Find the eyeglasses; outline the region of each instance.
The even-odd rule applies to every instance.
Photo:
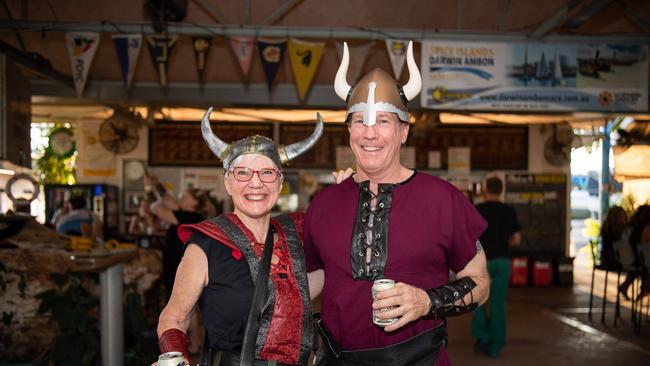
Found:
[[[277,169],[272,169],[268,168],[259,170],[255,170],[245,167],[235,167],[229,170],[229,171],[237,181],[245,182],[250,181],[256,172],[260,180],[265,183],[272,183],[276,181],[278,177],[282,173]]]

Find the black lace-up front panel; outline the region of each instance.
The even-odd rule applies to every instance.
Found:
[[[359,183],[359,199],[355,224],[353,233],[351,249],[351,260],[352,274],[354,279],[375,281],[374,280],[383,278],[384,269],[387,261],[388,221],[392,200],[392,196],[395,185],[391,184],[380,184],[376,195],[370,190],[369,181]]]

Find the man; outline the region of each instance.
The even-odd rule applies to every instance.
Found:
[[[484,255],[477,239],[485,227],[485,222],[467,199],[454,187],[441,179],[405,168],[400,161],[400,147],[406,141],[409,129],[406,103],[420,92],[421,82],[410,43],[406,55],[411,80],[402,87],[384,71],[375,69],[361,79],[353,88],[345,80],[349,58],[346,44],[335,84],[336,93],[349,104],[346,119],[350,135],[350,145],[356,157],[356,172],[353,177],[325,189],[311,202],[305,217],[305,251],[312,295],[322,292],[322,320],[319,325],[324,344],[317,357],[317,365],[421,365],[449,365],[443,342],[446,336],[444,317],[469,312],[488,298],[489,284]],[[395,287],[379,292],[373,301],[370,291],[374,281],[383,278],[396,280]],[[381,320],[400,318],[384,328],[373,324],[373,314]],[[449,283],[449,269],[457,273],[458,280]]]
[[[99,217],[86,208],[86,200],[83,195],[77,195],[71,197],[68,201],[68,205],[70,208],[69,212],[59,215],[56,220],[56,230],[61,233],[72,235],[88,237],[94,240],[102,237],[102,223]]]
[[[500,197],[503,190],[502,181],[496,177],[486,179],[484,194],[484,202],[475,207],[488,223],[488,227],[481,236],[480,240],[485,250],[488,271],[491,279],[489,302],[489,311],[485,306],[481,306],[475,311],[472,326],[472,333],[475,340],[475,350],[485,352],[492,358],[498,358],[505,343],[506,327],[505,307],[511,269],[508,250],[509,245],[519,245],[521,238],[521,227],[517,219],[515,210],[501,201]]]

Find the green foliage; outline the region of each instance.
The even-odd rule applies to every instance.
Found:
[[[40,184],[66,184],[71,185],[76,184],[76,154],[66,158],[61,158],[55,155],[51,150],[46,148],[42,157],[36,161],[35,168],[40,178]],[[63,124],[56,124],[52,130],[63,127]]]
[[[59,334],[55,340],[55,344],[48,357],[55,364],[94,365],[100,354],[100,337],[96,319],[88,315],[91,309],[97,306],[97,302],[81,285],[80,278],[75,274],[69,274],[65,276],[68,281],[62,282],[62,275],[52,276],[54,281],[59,284],[59,288],[45,291],[36,296],[42,300],[38,312],[40,314],[50,313],[52,317],[58,324]]]

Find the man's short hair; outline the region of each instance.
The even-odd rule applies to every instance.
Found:
[[[487,193],[495,195],[499,195],[502,193],[503,189],[503,184],[501,180],[497,177],[491,177],[486,180],[486,184],[485,186]]]
[[[69,202],[73,209],[81,209],[86,208],[86,200],[84,196],[82,195],[78,195],[76,196],[72,196],[69,201]]]

